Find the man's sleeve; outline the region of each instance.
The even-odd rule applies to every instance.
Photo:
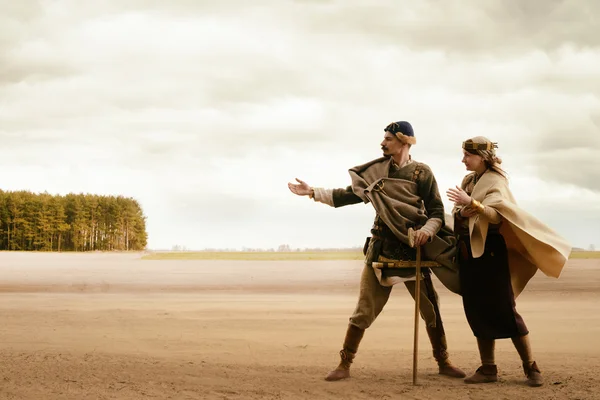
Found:
[[[445,224],[445,219],[444,208],[435,178],[429,167],[424,167],[419,177],[418,186],[419,190],[419,194],[422,200],[429,219],[421,229],[430,235],[430,240]]]
[[[426,208],[428,218],[437,218],[444,221],[445,217],[444,212],[444,207],[438,188],[437,183],[433,174],[429,167],[423,168],[421,176],[419,178],[419,194],[424,204],[425,210]]]
[[[346,188],[330,189],[314,188],[314,200],[334,207],[340,207],[353,204],[362,203],[362,199],[355,194],[352,190],[351,185]]]

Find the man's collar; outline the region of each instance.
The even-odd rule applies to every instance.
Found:
[[[411,155],[409,155],[409,157],[407,161],[402,165],[400,165],[396,164],[393,158],[391,158],[392,166],[397,170],[398,170],[413,162]]]

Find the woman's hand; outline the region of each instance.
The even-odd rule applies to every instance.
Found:
[[[465,206],[471,204],[471,198],[464,190],[457,186],[456,185],[456,189],[452,188],[448,189],[446,193],[449,199],[453,202],[458,205]]]
[[[460,216],[464,218],[469,218],[476,215],[477,214],[477,210],[476,209],[471,207],[472,206],[467,206],[460,209]]]

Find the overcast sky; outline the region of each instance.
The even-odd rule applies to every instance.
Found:
[[[347,169],[380,156],[383,128],[392,121],[407,120],[413,124],[418,142],[412,149],[413,158],[431,165],[442,193],[460,182],[466,172],[461,162],[461,141],[480,134],[498,142],[514,195],[521,206],[567,238],[576,247],[600,246],[600,18],[600,2],[593,0],[546,1],[499,0],[399,1],[312,0],[298,1],[108,0],[103,2],[74,0],[0,0],[0,189],[56,193],[120,194],[137,198],[146,214],[150,249],[167,249],[177,244],[192,249],[290,246],[294,248],[360,246],[369,232],[374,214],[371,206],[362,204],[335,209],[289,193],[286,183],[297,177],[322,188],[346,187],[350,181]],[[452,206],[444,195],[447,212]]]

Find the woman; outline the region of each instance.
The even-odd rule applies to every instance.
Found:
[[[570,245],[545,225],[518,207],[509,189],[505,172],[500,167],[501,161],[496,155],[497,144],[483,137],[476,137],[463,142],[463,162],[470,173],[463,180],[461,186],[447,191],[448,198],[455,203],[453,214],[455,221],[454,229],[458,239],[461,287],[465,313],[469,324],[477,340],[482,364],[472,376],[465,379],[465,383],[479,383],[494,382],[499,379],[494,356],[495,339],[510,338],[521,358],[528,386],[541,386],[543,382],[540,370],[532,356],[527,326],[515,308],[515,299],[539,268],[547,275],[558,278],[571,251]]]

